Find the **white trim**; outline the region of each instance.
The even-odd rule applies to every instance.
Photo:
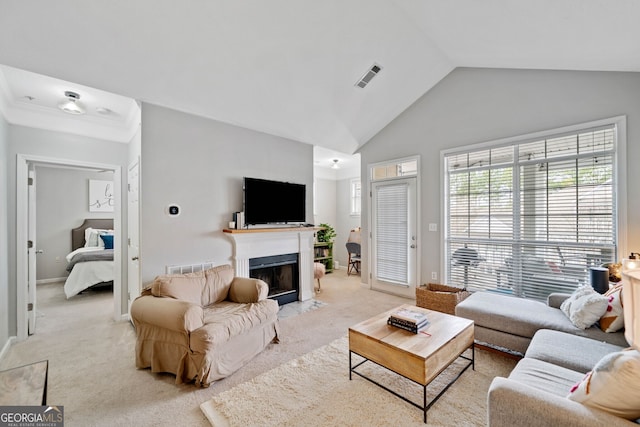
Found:
[[[627,241],[628,219],[627,211],[628,207],[627,202],[628,191],[627,180],[627,121],[626,116],[618,116],[611,119],[611,123],[613,123],[617,132],[616,145],[616,154],[615,159],[616,163],[615,174],[615,182],[617,190],[616,199],[616,210],[618,217],[617,230],[618,252],[618,259],[623,258],[630,252]]]
[[[567,133],[573,133],[591,128],[595,128],[610,125],[616,125],[620,123],[626,124],[626,116],[622,115],[609,118],[603,119],[566,126],[558,128],[519,135],[462,146],[442,150],[440,154],[447,155],[459,152],[465,152],[479,150],[485,148],[494,148],[518,143],[519,144],[526,142],[544,138],[548,136],[558,136]]]
[[[446,278],[446,267],[445,238],[447,234],[445,229],[446,223],[446,195],[445,157],[453,153],[464,152],[509,145],[566,133],[573,133],[591,128],[613,125],[617,133],[616,138],[615,156],[616,168],[614,169],[616,190],[617,238],[618,259],[625,256],[629,251],[627,244],[628,217],[627,212],[627,144],[627,115],[621,115],[608,118],[571,125],[558,128],[503,138],[495,140],[441,150],[440,155],[440,176],[442,181],[440,189],[441,221],[440,243],[441,253],[440,277]]]
[[[362,188],[361,177],[351,178],[349,182],[349,189],[350,197],[349,195],[350,213],[350,217],[360,217],[362,209]],[[356,183],[360,184],[360,211],[356,213],[353,209],[355,196],[354,191],[354,186]]]
[[[67,278],[65,277],[61,277],[59,278],[53,278],[36,280],[36,285],[46,284],[50,283],[65,282]]]
[[[14,335],[8,338],[8,339],[0,352],[0,361],[2,361],[5,356],[10,348],[16,340],[17,339]]]
[[[98,163],[23,154],[17,153],[16,176],[16,269],[17,305],[16,309],[17,325],[17,340],[25,340],[28,336],[28,313],[26,309],[27,305],[28,293],[27,287],[20,284],[25,284],[27,280],[28,265],[26,244],[27,240],[27,212],[28,208],[27,197],[27,172],[29,163],[35,163],[43,165],[72,166],[92,169],[109,170],[113,171],[113,177],[115,193],[114,228],[117,232],[119,244],[114,247],[114,310],[113,317],[115,321],[119,321],[123,315],[121,311],[122,305],[122,244],[125,240],[122,222],[122,167],[118,165]]]
[[[366,182],[361,182],[361,197],[367,198],[368,207],[367,212],[367,224],[368,229],[366,234],[367,246],[368,277],[362,277],[364,286],[371,290],[373,285],[372,274],[372,244],[371,240],[372,212],[373,208],[372,203],[372,185],[374,182],[391,181],[397,179],[416,178],[416,263],[415,261],[416,288],[423,282],[421,275],[422,265],[421,245],[422,237],[421,227],[422,223],[421,206],[422,206],[421,199],[422,194],[421,185],[421,157],[418,153],[417,155],[371,163],[367,164],[367,177]],[[397,164],[406,162],[416,160],[416,175],[405,175],[396,177],[374,180],[373,177],[373,170],[376,166]]]

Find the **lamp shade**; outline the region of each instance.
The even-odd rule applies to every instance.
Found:
[[[622,293],[622,300],[624,313],[625,337],[631,346],[640,350],[640,268],[633,270],[623,270],[622,275],[623,288]]]

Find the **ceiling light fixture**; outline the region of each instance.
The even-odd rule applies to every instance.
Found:
[[[79,102],[80,96],[78,93],[70,91],[65,91],[64,94],[66,99],[58,104],[58,108],[67,113],[77,115],[84,114],[86,111],[85,107]]]
[[[338,163],[339,161],[339,159],[333,159],[333,163],[331,167],[333,169],[339,169]]]

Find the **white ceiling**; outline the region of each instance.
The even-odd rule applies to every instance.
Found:
[[[577,70],[640,71],[640,1],[634,0],[349,0],[302,0],[177,2],[173,0],[99,1],[26,1],[0,0],[0,63],[163,106],[346,153],[354,152],[456,67],[486,67]],[[364,90],[353,85],[374,62],[384,68]]]
[[[10,123],[27,126],[67,132],[113,141],[125,143],[130,142],[137,130],[140,122],[140,108],[133,99],[85,86],[6,66],[0,65],[0,111]],[[80,95],[79,102],[87,109],[84,115],[71,115],[58,108],[58,104],[67,99],[63,94],[67,91],[72,91]]]

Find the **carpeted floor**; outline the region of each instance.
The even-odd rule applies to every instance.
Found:
[[[346,336],[303,356],[293,360],[217,396],[200,406],[214,427],[242,427],[311,426],[423,426],[423,412],[355,374],[350,382],[348,372],[348,341]],[[462,375],[428,411],[428,424],[438,426],[486,426],[486,395],[493,376],[507,376],[516,362],[491,352],[477,350],[476,355],[476,370],[467,369]],[[362,373],[408,398],[417,404],[422,405],[422,387],[373,363],[368,362],[357,369]],[[461,372],[468,362],[458,359],[427,387],[428,402],[441,391],[449,381]],[[353,355],[353,364],[358,363],[364,359]],[[464,356],[470,356],[471,352],[467,351]]]
[[[322,292],[315,298],[322,303],[312,304],[313,310],[287,316],[280,321],[280,344],[272,344],[236,373],[204,389],[189,385],[175,385],[175,376],[168,374],[153,374],[148,370],[136,370],[134,362],[135,333],[130,323],[112,321],[113,303],[112,293],[104,290],[87,292],[69,300],[65,300],[62,284],[38,285],[38,321],[36,334],[21,342],[15,343],[0,361],[0,369],[6,369],[45,359],[49,360],[48,404],[65,406],[65,426],[210,426],[199,405],[219,394],[344,336],[351,325],[408,301],[402,298],[365,289],[360,284],[360,276],[347,276],[345,270],[339,270],[322,278]],[[419,410],[409,406],[410,412]]]

